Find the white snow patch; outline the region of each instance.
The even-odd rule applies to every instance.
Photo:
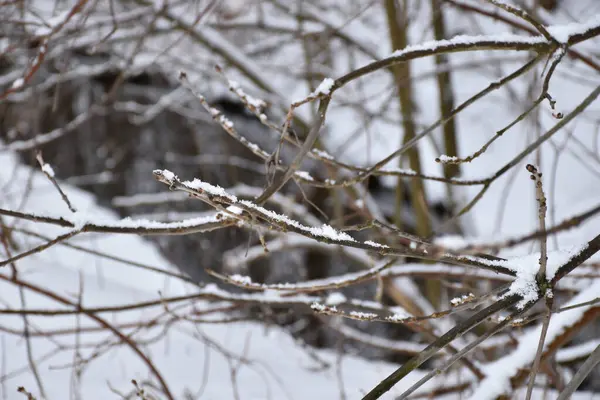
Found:
[[[508,42],[517,43],[528,44],[532,45],[546,42],[546,39],[542,36],[526,36],[507,33],[495,35],[460,35],[448,40],[430,41],[408,46],[403,49],[397,50],[392,53],[390,57],[400,57],[408,53],[419,51],[434,51],[446,47],[452,47],[458,45],[463,45],[474,46],[478,44],[491,43],[504,43]]]
[[[243,209],[240,208],[236,206],[229,206],[225,209],[229,212],[233,214],[240,215],[243,213]]]
[[[397,312],[387,317],[386,316],[386,320],[393,322],[401,322],[409,318],[411,318],[411,315],[405,312]]]
[[[454,156],[450,156],[443,154],[438,157],[438,160],[442,163],[447,163],[456,162],[458,161],[458,157]]]
[[[332,292],[334,293],[330,293],[326,299],[325,303],[329,306],[335,306],[346,302],[347,300],[345,296],[340,292]]]
[[[329,309],[335,310],[335,307],[330,307],[332,308],[327,307],[326,305],[315,302],[311,304],[311,309],[318,312],[322,312]]]
[[[417,172],[412,169],[408,168],[390,167],[385,167],[380,170],[381,172],[386,173],[395,173],[405,175],[417,175]]]
[[[325,151],[318,149],[313,149],[310,151],[316,155],[324,159],[331,160],[335,159],[334,158],[334,157]]]
[[[24,79],[22,78],[18,78],[12,83],[11,88],[12,89],[16,90],[22,88],[24,84]]]
[[[523,299],[516,305],[520,308],[524,307],[527,303],[538,299],[538,285],[536,279],[536,275],[539,269],[539,263],[540,253],[534,253],[525,256],[509,258],[507,261],[489,261],[490,265],[499,265],[510,269],[516,273],[516,278],[511,285],[509,291],[504,295],[519,294]],[[559,267],[565,265],[569,260],[578,255],[587,247],[587,244],[583,246],[575,246],[565,249],[549,252],[546,269],[546,279],[552,281]]]
[[[314,181],[313,177],[307,172],[305,171],[296,171],[294,174],[298,177],[304,180],[309,181]]]
[[[250,277],[248,276],[243,276],[238,274],[234,274],[229,277],[232,281],[240,284],[247,285],[251,285],[252,283],[252,281]]]
[[[55,173],[53,169],[50,164],[46,163],[44,163],[41,168],[44,173],[53,178],[55,177]]]
[[[450,300],[450,302],[452,305],[453,306],[457,306],[466,302],[474,298],[475,297],[473,293],[469,293],[468,295],[463,295],[459,297],[456,297]]]
[[[233,195],[229,194],[221,187],[217,185],[213,185],[207,182],[205,182],[196,178],[191,181],[185,181],[181,183],[191,189],[203,191],[212,195],[226,198],[233,202],[237,202],[237,197]]]
[[[554,39],[561,43],[567,43],[571,37],[575,35],[582,34],[600,25],[600,14],[596,14],[596,15],[587,21],[583,23],[579,23],[577,22],[564,25],[558,25],[546,27],[548,31]]]
[[[368,240],[363,243],[369,246],[381,248],[389,248],[389,246]]]
[[[170,171],[165,169],[166,170],[155,170],[155,173],[160,173],[167,181],[172,182],[176,179],[177,179],[177,177],[174,173]]]
[[[351,316],[360,319],[365,319],[370,320],[368,319],[373,319],[377,318],[377,314],[373,313],[366,312],[352,311],[348,314]]]
[[[258,211],[264,215],[276,221],[278,221],[296,228],[311,235],[336,241],[346,241],[355,242],[355,240],[349,235],[344,232],[341,232],[326,224],[325,224],[320,227],[312,227],[306,226],[284,215],[277,214],[276,212],[266,209],[251,202],[246,200],[240,200],[239,204]]]
[[[317,87],[315,90],[311,95],[311,97],[314,96],[323,95],[329,95],[332,88],[335,83],[334,79],[329,78],[325,78]]]

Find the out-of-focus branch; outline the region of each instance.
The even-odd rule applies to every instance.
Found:
[[[450,117],[455,106],[455,102],[452,82],[450,70],[445,70],[437,75],[437,80],[439,97],[440,115],[441,119],[445,120],[450,119],[443,125],[443,135],[444,147],[447,155],[451,157],[458,155],[458,144],[456,134],[456,124],[454,119]],[[446,30],[444,14],[444,10],[442,6],[442,0],[431,0],[432,18],[432,22],[435,40],[442,40],[446,38]],[[453,178],[460,174],[460,166],[448,165],[444,167],[444,176],[447,178]],[[435,56],[437,69],[445,68],[449,61],[445,54]]]
[[[466,320],[458,324],[417,355],[412,358],[382,381],[365,396],[364,395],[363,400],[374,400],[379,398],[388,391],[400,380],[409,373],[417,368],[439,351],[455,339],[469,331],[487,319],[487,318],[500,311],[510,307],[517,303],[521,298],[517,295],[512,295],[501,300],[478,312]]]
[[[564,390],[560,394],[557,398],[557,400],[565,400],[569,399],[572,394],[576,391],[583,381],[593,370],[600,361],[600,344],[590,355],[573,377]]]

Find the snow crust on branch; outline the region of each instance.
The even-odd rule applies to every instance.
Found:
[[[528,303],[537,300],[539,297],[538,283],[535,278],[539,268],[539,253],[534,253],[526,256],[511,258],[505,261],[506,266],[516,272],[516,277],[506,295],[518,294],[522,299],[517,303],[517,307],[522,308]],[[546,273],[546,279],[549,281],[553,279],[558,268],[565,264],[573,258],[579,255],[586,246],[573,246],[573,247],[548,253],[548,257]]]
[[[329,95],[333,86],[334,86],[335,82],[333,79],[329,78],[324,78],[322,82],[318,85],[314,92],[313,91],[309,97],[315,97],[321,95]]]

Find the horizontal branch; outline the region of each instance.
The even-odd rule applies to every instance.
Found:
[[[332,227],[325,224],[320,227],[308,226],[272,211],[247,200],[241,200],[225,191],[224,189],[198,179],[191,181],[181,182],[173,172],[165,170],[155,170],[154,175],[157,180],[168,185],[171,189],[184,191],[216,208],[228,213],[231,217],[251,225],[261,222],[272,228],[286,232],[294,232],[321,242],[371,251],[382,255],[403,256],[440,261],[452,264],[467,265],[482,268],[509,275],[514,276],[515,272],[502,259],[491,256],[487,258],[472,256],[463,256],[446,252],[434,246],[423,246],[419,243],[413,243],[414,246],[394,247],[369,241],[358,241],[347,233],[338,231]]]
[[[174,222],[160,222],[144,220],[135,220],[128,218],[116,221],[94,219],[79,213],[75,213],[75,218],[63,217],[54,217],[43,215],[4,209],[0,208],[0,215],[23,219],[35,222],[46,223],[63,227],[76,229],[80,232],[113,233],[145,235],[182,235],[201,232],[207,232],[232,225],[235,222],[220,213],[209,217],[195,218]]]
[[[363,76],[398,63],[404,62],[424,57],[448,53],[472,51],[493,50],[533,51],[539,54],[545,54],[554,50],[557,46],[557,42],[545,39],[542,35],[534,36],[524,36],[509,34],[502,34],[498,35],[476,36],[461,35],[448,40],[433,41],[407,47],[393,53],[391,57],[370,63],[339,78],[335,82],[332,91],[341,88],[346,84]],[[594,37],[600,35],[600,20],[597,18],[583,24],[575,24],[567,26],[549,27],[550,32],[561,32],[560,43],[569,47]]]

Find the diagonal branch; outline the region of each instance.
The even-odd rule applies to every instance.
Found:
[[[458,324],[416,356],[412,358],[382,381],[365,396],[362,400],[374,400],[379,398],[404,377],[417,368],[455,339],[461,336],[475,327],[497,312],[515,305],[521,298],[519,295],[511,295],[478,312],[463,322]]]

